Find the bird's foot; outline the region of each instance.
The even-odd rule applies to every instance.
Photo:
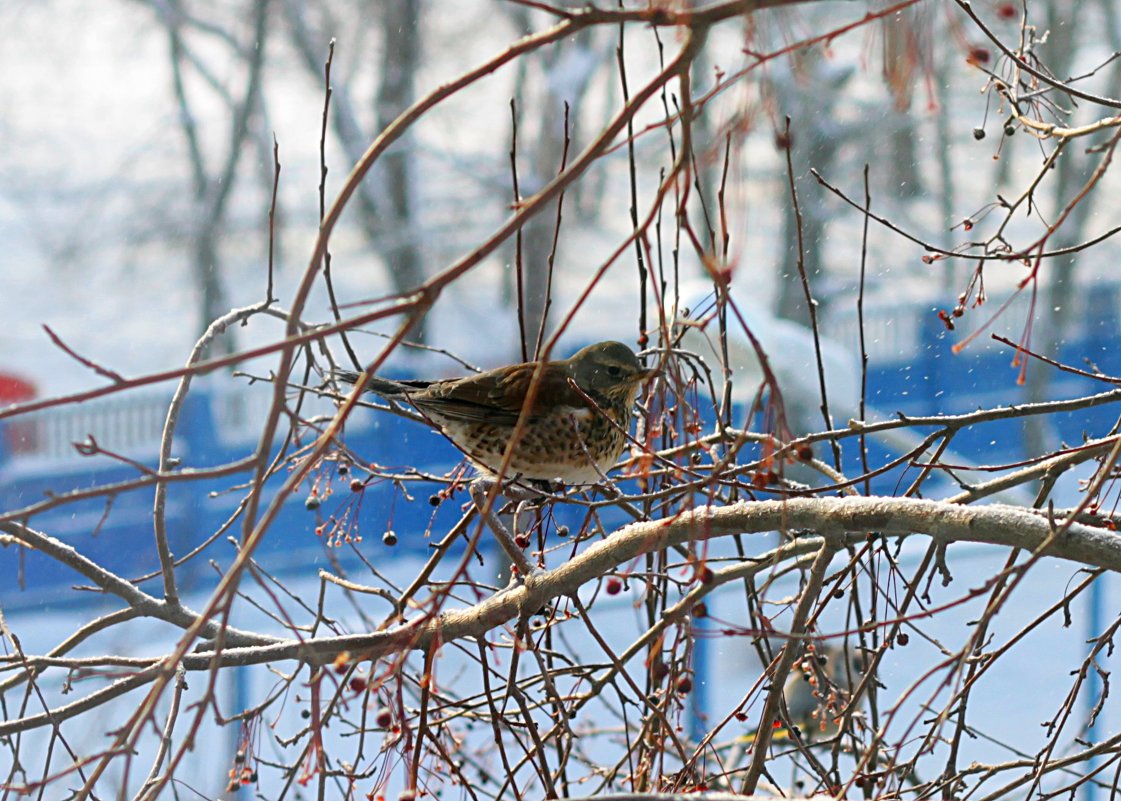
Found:
[[[517,572],[512,571],[511,582],[524,580],[534,575],[537,571],[526,556],[519,541],[502,522],[495,513],[495,499],[490,496],[496,483],[491,478],[477,478],[470,484],[469,491],[475,506],[494,535],[497,542],[510,559]],[[518,516],[515,511],[515,525]]]

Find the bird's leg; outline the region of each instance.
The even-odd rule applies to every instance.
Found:
[[[560,480],[528,479],[516,477],[503,482],[502,493],[508,500],[519,502],[540,503],[550,500],[553,495],[563,493],[565,486]]]
[[[469,489],[472,500],[503,550],[524,579],[532,575],[534,569],[522,550],[517,546],[512,535],[494,512],[494,503],[490,496],[495,483],[493,479],[481,477],[471,482]]]
[[[543,506],[547,499],[538,497],[531,499],[517,501],[512,517],[515,536],[514,541],[515,545],[529,546],[530,540],[530,533],[533,527],[532,521],[527,525],[527,529],[523,534],[521,527],[523,513],[532,513]],[[538,567],[544,569],[543,552],[541,553],[542,558],[538,560]]]

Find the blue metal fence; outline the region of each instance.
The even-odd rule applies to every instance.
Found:
[[[34,413],[0,422],[0,510],[11,512],[75,489],[101,487],[138,478],[138,470],[104,456],[82,458],[72,444],[93,435],[101,446],[154,466],[169,394],[134,395]],[[982,339],[956,356],[950,349],[955,334],[946,331],[931,308],[894,308],[866,313],[870,357],[868,402],[879,415],[955,413],[1026,400],[1008,349]],[[460,502],[451,500],[434,509],[427,500],[438,487],[421,485],[412,501],[390,480],[369,486],[354,498],[343,476],[332,475],[333,494],[314,512],[304,508],[308,485],[288,501],[256,556],[272,570],[305,569],[327,560],[317,524],[352,508],[364,537],[363,552],[381,559],[381,533],[390,527],[399,534],[398,548],[422,553],[429,547],[425,532],[440,536],[460,516]],[[74,545],[92,559],[125,577],[141,577],[159,569],[152,540],[153,486],[60,505],[35,514],[26,523]],[[270,394],[235,385],[226,392],[204,387],[191,393],[178,426],[174,452],[185,467],[211,467],[236,461],[252,451],[253,440]],[[381,465],[444,474],[460,462],[460,455],[439,435],[388,413],[360,410],[347,425],[346,444],[365,460]],[[170,484],[168,491],[168,529],[173,553],[180,556],[194,549],[232,516],[245,492],[230,488],[249,478],[245,475]],[[84,597],[59,589],[87,581],[52,559],[19,548],[0,549],[0,602],[8,609],[54,606]],[[1106,373],[1121,375],[1117,286],[1095,288],[1080,295],[1078,323],[1061,349],[1061,357],[1081,367],[1087,357]],[[1023,456],[1023,422],[1011,419],[962,431],[953,442],[955,452],[989,464]],[[1105,433],[1117,419],[1121,408],[1113,405],[1048,418],[1057,439],[1072,443]],[[212,583],[215,574],[207,559],[229,562],[232,547],[221,537],[206,554],[183,567],[184,592]],[[1051,397],[1073,397],[1110,388],[1107,384],[1056,373],[1050,387]],[[826,327],[855,350],[855,316],[834,312]],[[873,487],[889,493],[901,483],[902,469],[880,477]],[[855,440],[845,444],[845,467],[855,476],[860,470]],[[895,455],[888,445],[871,442],[873,466]],[[284,476],[271,479],[265,490],[271,499]],[[560,518],[579,514],[575,510],[555,512]],[[239,522],[228,533],[238,536]],[[346,547],[335,551],[345,559]]]
[[[92,560],[126,578],[138,578],[158,570],[153,531],[154,485],[51,506],[52,499],[74,490],[109,487],[143,477],[136,468],[106,456],[82,457],[74,446],[93,434],[100,447],[154,468],[169,394],[150,394],[37,412],[0,425],[0,441],[8,446],[0,452],[0,508],[7,512],[40,504],[48,506],[24,522],[72,545]],[[447,530],[459,514],[458,503],[450,501],[433,510],[427,495],[406,503],[398,486],[382,481],[355,493],[332,461],[315,473],[322,488],[331,485],[332,492],[315,511],[305,508],[310,482],[284,503],[282,511],[255,556],[271,570],[308,569],[328,562],[324,535],[315,534],[319,524],[348,511],[367,538],[390,527],[401,533],[399,549],[423,552],[428,546],[422,532]],[[231,402],[243,404],[244,397],[200,389],[187,399],[176,432],[173,453],[183,467],[204,468],[232,463],[251,454],[256,442],[249,438],[261,418],[246,419],[246,409],[230,415]],[[393,415],[359,410],[347,427],[346,444],[363,459],[404,469],[414,464],[439,473],[448,472],[461,458],[443,438]],[[233,516],[247,491],[237,488],[251,477],[248,471],[234,475],[168,484],[166,508],[167,529],[172,551],[178,558],[194,550]],[[89,581],[56,561],[24,548],[0,548],[0,601],[8,611],[34,607],[42,610],[91,598],[61,589]],[[233,547],[222,537],[178,572],[184,594],[212,584],[216,574],[208,559],[229,564]],[[265,503],[275,495],[287,474],[283,471],[265,484]],[[237,538],[241,532],[241,520],[229,527],[228,535]],[[346,562],[348,549],[341,546],[335,553]],[[375,539],[364,548],[388,548]],[[288,452],[296,452],[302,443],[292,443]]]

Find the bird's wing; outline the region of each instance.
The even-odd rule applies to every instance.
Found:
[[[468,422],[488,422],[499,425],[515,425],[521,413],[534,376],[535,363],[526,363],[457,380],[433,382],[424,392],[409,398],[418,409]],[[542,372],[530,420],[545,406],[556,407],[586,408],[589,404],[569,385],[565,371],[555,369]]]

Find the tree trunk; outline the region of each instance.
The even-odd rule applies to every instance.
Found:
[[[416,215],[415,137],[409,133],[383,155],[374,179],[384,198],[381,227],[385,259],[398,291],[410,291],[420,286],[424,280]],[[383,54],[380,83],[375,102],[378,129],[383,130],[415,100],[415,77],[420,58],[420,22],[421,0],[386,0],[381,9],[381,25],[383,36]],[[421,316],[410,329],[409,338],[423,342],[426,338],[426,320]]]

